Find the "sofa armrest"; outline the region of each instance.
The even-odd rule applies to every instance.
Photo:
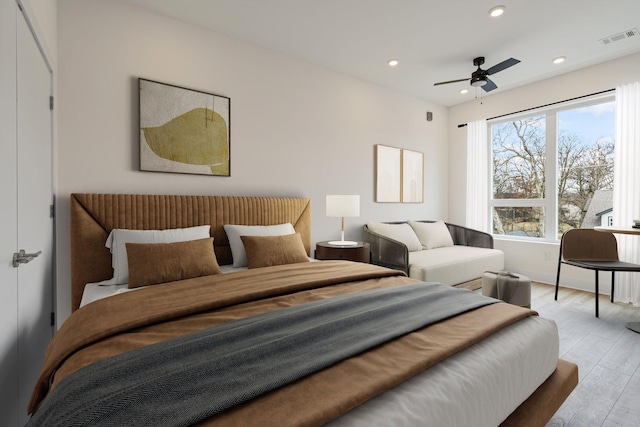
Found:
[[[364,241],[370,244],[371,256],[371,263],[405,272],[405,274],[409,275],[409,252],[407,246],[400,242],[381,235],[368,229],[368,225],[364,225]]]
[[[493,249],[494,245],[493,237],[492,235],[478,230],[472,229],[458,225],[446,223],[455,245],[461,245],[474,247],[487,248]]]

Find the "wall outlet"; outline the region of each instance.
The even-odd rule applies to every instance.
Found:
[[[544,261],[553,261],[551,251],[544,251],[543,257]]]

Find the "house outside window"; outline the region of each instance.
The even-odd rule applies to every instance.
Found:
[[[613,190],[603,189],[605,190],[597,190],[587,204],[585,216],[582,222],[581,228],[592,228],[598,226],[612,226],[613,222]]]
[[[488,128],[491,154],[491,191],[489,203],[491,223],[493,234],[512,238],[556,241],[567,229],[591,227],[609,222],[608,217],[612,217],[611,206],[600,200],[595,204],[600,210],[588,212],[593,198],[602,191],[604,195],[611,194],[613,183],[613,170],[615,135],[615,104],[613,96],[596,99],[592,99],[579,104],[561,105],[543,111],[500,119],[490,123]]]

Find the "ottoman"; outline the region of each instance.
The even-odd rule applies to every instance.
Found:
[[[530,308],[531,302],[531,282],[529,278],[523,275],[514,274],[506,271],[493,272],[491,271],[485,271],[482,278],[482,295],[499,299],[505,302],[524,307]]]

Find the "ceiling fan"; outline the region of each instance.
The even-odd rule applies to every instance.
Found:
[[[473,60],[473,64],[479,68],[471,74],[471,78],[466,78],[435,83],[434,86],[459,82],[465,81],[469,81],[471,86],[476,87],[482,87],[486,93],[497,88],[496,84],[486,76],[491,75],[515,65],[520,62],[519,60],[512,58],[506,60],[491,67],[486,70],[481,69],[480,66],[484,64],[485,58],[483,57],[478,57]]]

